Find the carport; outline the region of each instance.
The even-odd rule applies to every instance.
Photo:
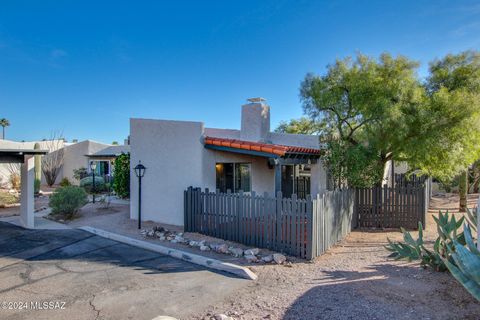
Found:
[[[5,140],[0,140],[0,163],[17,163],[21,164],[21,188],[20,211],[20,221],[23,227],[28,228],[34,228],[34,155],[44,155],[49,151],[43,150],[26,149],[23,143]]]

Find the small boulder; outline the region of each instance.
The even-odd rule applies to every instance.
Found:
[[[176,235],[174,239],[179,243],[184,243],[185,241],[185,240],[182,236]]]
[[[164,241],[166,240],[166,237],[165,236],[161,236],[160,238],[159,236],[159,240]]]
[[[244,257],[247,261],[247,262],[251,263],[254,262],[258,262],[258,258],[254,255],[245,255]]]
[[[239,248],[231,247],[228,249],[230,253],[231,254],[236,257],[240,257],[242,256],[244,252],[243,253],[243,249]]]
[[[273,261],[273,255],[266,255],[268,256],[264,256],[260,259],[264,262],[267,263],[269,263]]]
[[[153,237],[154,236],[154,232],[155,231],[151,230],[147,232],[147,236],[149,237]]]
[[[211,250],[209,246],[203,245],[201,245],[200,248],[201,251],[210,251]]]
[[[213,318],[215,320],[234,320],[233,318],[228,316],[224,314],[215,314]]]
[[[192,240],[188,242],[189,246],[195,247],[199,245],[200,244],[196,241]]]
[[[245,250],[244,254],[247,255],[254,255],[254,256],[259,254],[260,250],[257,248],[253,248]]]
[[[273,254],[273,259],[275,262],[275,263],[279,264],[283,264],[286,260],[286,256],[283,255],[278,253],[274,253],[276,254]]]
[[[215,250],[216,252],[224,254],[228,252],[228,246],[226,244],[223,244],[216,246]]]

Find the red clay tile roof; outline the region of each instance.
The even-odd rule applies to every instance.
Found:
[[[206,136],[205,139],[205,145],[211,145],[227,147],[261,152],[274,154],[280,156],[285,156],[285,154],[290,153],[308,154],[315,155],[320,155],[320,150],[318,149],[300,147],[261,143],[233,139],[210,137]]]

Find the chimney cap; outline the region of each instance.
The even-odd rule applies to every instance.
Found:
[[[247,101],[249,101],[251,103],[261,103],[266,101],[266,99],[261,97],[254,97],[252,98],[248,98]]]

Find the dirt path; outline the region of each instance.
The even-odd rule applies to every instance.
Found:
[[[423,319],[480,319],[480,303],[476,301],[447,273],[442,273],[421,269],[417,264],[388,260],[388,253],[384,248],[387,238],[400,239],[402,235],[398,232],[356,232],[351,233],[343,242],[311,263],[297,263],[290,267],[270,265],[252,267],[259,276],[258,280],[218,305],[208,307],[202,315],[197,315],[195,319],[209,319],[214,313],[225,313],[241,319]],[[438,213],[438,209],[456,209],[459,199],[454,196],[433,198],[431,213]],[[429,213],[425,235],[426,239],[433,239],[435,235],[435,225]],[[471,195],[468,206],[473,207],[478,195]]]

